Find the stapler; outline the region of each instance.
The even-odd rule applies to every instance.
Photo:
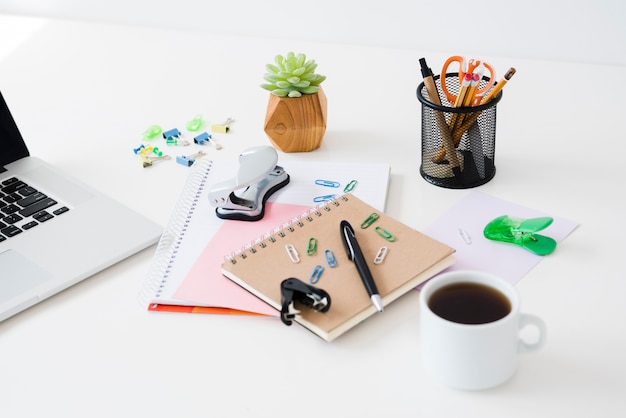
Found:
[[[239,168],[235,178],[213,185],[208,195],[209,200],[212,206],[216,207],[216,215],[220,218],[247,221],[256,221],[263,218],[267,199],[275,192],[288,184],[291,179],[283,168],[277,165],[278,155],[275,149],[269,146],[257,146],[245,150],[239,157]]]

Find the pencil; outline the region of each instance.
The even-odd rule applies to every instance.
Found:
[[[434,115],[439,128],[444,149],[447,153],[452,170],[455,176],[459,177],[461,174],[460,164],[456,152],[450,130],[447,123],[446,124],[445,115],[440,111],[433,110]],[[432,74],[432,70],[428,67],[424,58],[420,58],[419,61],[424,82],[430,101],[436,105],[441,106],[441,102],[436,85],[435,85]]]

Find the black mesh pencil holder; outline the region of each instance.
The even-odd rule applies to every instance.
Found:
[[[431,102],[424,82],[417,87],[417,97],[422,105],[421,159],[420,173],[425,180],[437,186],[456,189],[471,188],[485,184],[495,176],[495,156],[496,106],[503,96],[501,91],[488,103],[470,107],[454,107],[443,100],[441,106]],[[455,95],[459,93],[458,73],[447,73],[446,84],[450,93]],[[445,98],[440,82],[440,75],[433,77],[440,98]],[[490,81],[484,76],[479,86],[480,89]],[[448,129],[448,140],[444,141],[443,129]],[[454,155],[448,155],[453,142]]]

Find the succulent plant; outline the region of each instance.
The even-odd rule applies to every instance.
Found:
[[[289,52],[286,56],[278,55],[275,58],[275,64],[267,64],[266,67],[267,72],[263,78],[269,83],[260,86],[278,97],[300,97],[304,94],[312,94],[319,91],[319,84],[324,81],[327,77],[314,73],[317,66],[314,60],[306,60],[305,54]]]

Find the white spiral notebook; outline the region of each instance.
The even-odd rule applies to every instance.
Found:
[[[304,161],[292,162],[278,162],[290,176],[290,183],[269,198],[264,219],[254,222],[227,220],[218,218],[207,197],[211,185],[234,177],[238,167],[231,161],[200,159],[194,165],[158,245],[145,283],[140,294],[140,302],[153,311],[165,311],[211,313],[278,315],[276,310],[223,276],[221,270],[224,260],[234,252],[253,244],[257,239],[286,224],[328,199],[342,195],[347,184],[355,179],[356,183],[352,193],[384,213],[390,175],[390,165],[379,163],[333,163]],[[316,184],[316,180],[325,180],[325,184],[338,183],[338,187],[330,187]]]

